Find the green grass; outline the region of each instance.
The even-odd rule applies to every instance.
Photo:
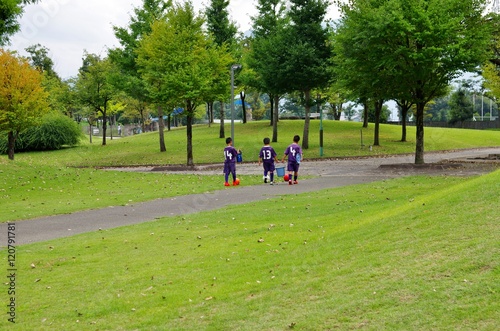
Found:
[[[85,143],[80,147],[46,153],[21,153],[16,155],[16,159],[36,163],[47,163],[54,165],[87,167],[93,166],[186,164],[186,133],[183,127],[165,133],[167,153],[159,153],[158,132],[147,133],[120,139],[107,140],[107,146],[100,146],[101,141],[94,137],[93,144]],[[369,152],[368,145],[373,145],[373,123],[366,129],[362,129],[361,123],[330,121],[324,121],[324,158],[338,157],[414,153],[415,149],[415,127],[408,127],[407,142],[401,143],[401,127],[393,125],[381,125],[380,146]],[[500,132],[488,131],[435,128],[425,128],[425,150],[429,151],[500,146]],[[224,139],[219,138],[219,125],[208,126],[201,125],[194,128],[193,139],[194,162],[197,164],[218,163],[222,162],[222,151],[225,146]],[[242,150],[245,161],[257,161],[263,138],[272,136],[272,129],[267,121],[235,124],[235,147]],[[291,142],[294,135],[299,134],[302,138],[303,128],[303,121],[280,121],[277,142],[272,144],[280,155]],[[312,121],[310,129],[309,148],[305,153],[305,158],[319,158],[319,121]],[[361,132],[363,132],[363,142],[366,147],[361,148]],[[229,135],[230,127],[226,126],[226,135]],[[0,165],[6,164],[5,159]]]
[[[95,167],[104,166],[186,164],[186,144],[185,129],[181,128],[166,132],[167,153],[160,153],[157,132],[143,134],[120,139],[108,140],[107,146],[101,146],[98,138],[91,145],[87,141],[78,147],[49,152],[17,153],[14,162],[8,161],[6,156],[0,157],[0,196],[2,203],[0,210],[0,222],[32,218],[40,216],[58,214],[149,200],[177,195],[206,192],[221,189],[222,176],[180,176],[171,174],[155,173],[150,174],[103,171]],[[382,125],[380,138],[381,146],[369,151],[367,146],[361,148],[361,130],[365,146],[371,144],[373,137],[373,124],[362,130],[361,123],[324,121],[324,158],[413,153],[415,149],[414,128],[408,128],[408,142],[399,142],[401,131],[400,126]],[[433,128],[426,128],[425,151],[494,146],[500,145],[500,136],[499,132]],[[225,145],[224,139],[219,138],[219,125],[194,127],[194,159],[196,164],[219,163],[222,171],[222,151]],[[236,147],[242,149],[244,161],[256,161],[264,136],[272,137],[272,129],[267,121],[236,124]],[[303,121],[280,121],[278,143],[272,144],[280,155],[296,133],[302,135]],[[310,147],[305,153],[305,158],[319,158],[319,121],[311,121]],[[259,176],[241,176],[245,185],[261,183]]]
[[[166,218],[138,225],[90,233],[48,242],[26,245],[18,247],[18,323],[9,327],[13,330],[289,330],[498,330],[500,320],[499,211],[495,202],[500,188],[500,171],[475,178],[412,177],[291,196],[186,216]],[[8,327],[5,317],[0,322],[0,328]]]
[[[146,223],[17,247],[16,277],[17,324],[7,322],[7,314],[0,321],[0,329],[25,330],[365,330],[498,330],[500,325],[499,244],[499,213],[495,199],[500,188],[500,176],[498,172],[476,178],[413,177],[283,197],[209,212],[161,219]],[[222,189],[222,176],[189,176],[112,172],[93,168],[106,165],[185,164],[185,130],[179,129],[166,133],[168,153],[159,153],[157,133],[145,134],[109,141],[107,146],[86,143],[79,147],[52,152],[17,154],[14,163],[0,157],[0,222],[148,200],[163,197]],[[381,126],[381,145],[372,152],[360,146],[360,123],[325,122],[325,157],[336,157],[414,153],[414,128],[409,128],[407,144],[399,142],[400,126]],[[499,132],[427,128],[425,151],[500,146]],[[218,138],[218,127],[197,126],[194,133],[194,163],[222,163],[223,139]],[[271,129],[265,121],[236,126],[236,147],[242,149],[245,161],[255,161],[264,136],[271,136]],[[281,121],[278,143],[272,144],[280,154],[295,134],[302,134],[302,121]],[[319,157],[317,121],[311,126],[310,149],[306,151],[306,159]],[[372,125],[363,131],[365,145],[371,145]],[[249,176],[242,181],[246,184],[260,183],[260,177]],[[7,269],[7,254],[4,250],[3,263]]]
[[[16,161],[0,171],[0,196],[2,203],[0,210],[0,222],[33,218],[48,215],[69,213],[81,210],[116,206],[168,197],[213,191],[223,188],[223,176],[182,175],[159,173],[146,173],[107,171],[85,168],[53,167],[46,165],[33,166],[23,161]],[[250,185],[261,183],[260,176],[239,176],[245,185]]]

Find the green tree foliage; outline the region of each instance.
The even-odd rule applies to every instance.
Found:
[[[108,58],[102,59],[99,55],[86,53],[83,60],[83,65],[79,70],[78,79],[76,85],[76,93],[81,104],[89,108],[92,112],[97,113],[102,116],[103,126],[103,130],[102,145],[106,145],[107,113],[109,103],[117,92],[111,81],[116,69]]]
[[[189,2],[182,4],[177,4],[170,8],[164,18],[155,22],[152,26],[152,32],[143,39],[138,50],[138,63],[141,67],[141,73],[148,85],[148,92],[156,104],[166,104],[183,107],[187,125],[187,165],[194,165],[192,145],[192,125],[197,106],[203,103],[213,92],[215,81],[224,75],[228,74],[227,68],[231,64],[232,58],[224,46],[218,47],[213,41],[203,30],[204,19],[194,13],[193,5]]]
[[[486,58],[488,44],[490,40],[490,24],[483,15],[487,0],[394,0],[388,1],[366,0],[355,0],[342,6],[342,17],[338,33],[344,41],[343,67],[349,69],[353,76],[352,80],[361,83],[365,94],[383,99],[404,99],[416,105],[415,117],[416,121],[416,141],[415,164],[424,163],[424,130],[425,106],[429,101],[446,93],[448,85],[464,71],[474,71]],[[365,59],[366,63],[361,63],[361,59]],[[349,48],[345,42],[349,41]]]
[[[429,102],[426,113],[426,121],[448,121],[449,105],[450,97],[451,96],[447,95],[442,97],[437,98]]]
[[[303,149],[309,148],[309,137],[310,109],[312,105],[311,90],[318,88],[326,88],[330,78],[330,59],[332,55],[332,50],[329,44],[329,29],[323,25],[329,2],[324,0],[291,0],[290,10],[287,12],[290,22],[281,33],[278,46],[281,53],[280,70],[277,78],[279,86],[286,88],[287,92],[300,91],[304,96],[304,104],[306,112],[303,135],[301,140]]]
[[[230,20],[228,11],[229,1],[227,0],[210,0],[205,12],[207,29],[213,38],[215,43],[220,47],[224,45],[234,53],[237,45],[236,40],[237,26]],[[226,98],[229,93],[230,83],[227,79],[224,79],[213,82],[219,86],[214,90],[214,94],[209,97],[208,101],[210,110],[213,110],[213,102],[216,100],[222,100]],[[224,121],[225,115],[224,108],[221,101],[220,112],[220,124],[219,137],[224,139],[225,135]],[[209,120],[214,116],[209,113]],[[234,103],[234,100],[229,101]],[[226,69],[229,71],[230,67]]]
[[[280,98],[286,91],[286,88],[276,80],[280,71],[284,55],[281,51],[286,45],[281,44],[284,40],[279,38],[280,33],[284,28],[287,21],[285,14],[285,5],[283,0],[259,0],[257,4],[258,13],[253,19],[253,27],[254,33],[249,53],[246,58],[246,62],[254,74],[253,76],[249,75],[246,83],[257,90],[268,94],[271,101],[270,106],[270,119],[273,126],[273,133],[272,142],[278,142],[278,123],[279,111],[278,107]]]
[[[156,0],[143,0],[142,7],[134,8],[134,14],[130,17],[130,21],[127,27],[113,27],[116,36],[121,46],[109,50],[109,58],[119,69],[116,75],[111,78],[114,85],[130,97],[137,100],[134,104],[133,109],[136,109],[141,118],[142,131],[145,131],[145,125],[147,110],[150,101],[146,86],[146,82],[142,80],[137,62],[137,50],[141,40],[151,32],[151,26],[153,22],[161,18],[172,5],[172,1]],[[163,128],[163,108],[159,107],[159,112],[158,116],[160,120],[159,140],[161,153],[166,151]]]
[[[449,117],[450,115],[449,121],[452,125],[458,122],[463,122],[467,120],[471,120],[473,117],[473,106],[469,96],[464,88],[460,88],[452,94],[449,101]]]
[[[14,34],[19,30],[20,26],[18,20],[22,14],[24,6],[30,3],[36,3],[38,0],[2,0],[0,3],[0,46],[8,44],[10,40],[10,36]]]
[[[493,28],[492,37],[491,43],[489,48],[490,50],[490,56],[488,60],[483,64],[482,68],[482,76],[484,79],[483,87],[487,90],[487,95],[488,95],[496,100],[497,105],[500,105],[500,15],[496,14],[491,14],[491,20]]]
[[[48,96],[42,86],[42,76],[39,71],[32,68],[26,59],[20,58],[0,48],[0,132],[7,132],[8,138],[8,156],[10,160],[14,160],[15,146],[15,141],[18,134],[33,126],[39,124],[41,117],[49,111],[47,100]]]
[[[72,118],[77,108],[77,103],[74,96],[74,85],[72,79],[66,80],[62,80],[54,70],[54,62],[49,56],[49,49],[39,44],[36,44],[26,48],[31,66],[35,68],[43,74],[43,78],[42,85],[49,94],[49,102],[51,110],[56,110]]]
[[[227,44],[230,49],[235,46],[237,30],[235,23],[230,20],[228,10],[230,0],[211,0],[205,11],[207,28],[209,32],[213,37],[216,44],[220,46]]]
[[[53,60],[49,56],[49,49],[39,44],[38,44],[27,47],[25,50],[30,54],[29,58],[30,60],[30,64],[45,75],[49,77],[58,79],[60,80],[57,74],[54,69],[54,64]]]

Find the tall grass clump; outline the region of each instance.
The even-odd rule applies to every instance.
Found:
[[[52,113],[43,117],[41,126],[33,127],[19,134],[15,147],[16,152],[27,151],[41,151],[56,150],[60,149],[64,146],[74,146],[78,145],[83,137],[83,134],[76,122],[75,122],[70,118],[61,114]],[[4,154],[7,153],[8,142],[6,133],[0,136],[0,152]]]

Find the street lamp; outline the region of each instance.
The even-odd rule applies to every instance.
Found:
[[[234,99],[234,71],[241,68],[241,64],[233,64],[231,67],[231,116],[231,135],[233,142],[233,146],[235,145],[234,142],[234,122],[235,118]]]

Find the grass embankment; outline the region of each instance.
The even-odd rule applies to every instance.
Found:
[[[158,133],[148,133],[120,139],[108,140],[106,146],[101,146],[99,140],[94,137],[93,145],[85,142],[82,146],[50,152],[16,154],[14,162],[7,161],[6,155],[0,158],[0,196],[1,200],[0,221],[16,220],[130,203],[192,193],[199,193],[221,189],[222,176],[180,176],[173,174],[151,173],[121,173],[99,170],[92,167],[108,166],[186,164],[186,138],[184,129],[175,129],[166,133],[167,153],[159,153]],[[370,152],[367,147],[373,139],[373,124],[367,129],[361,129],[361,123],[324,121],[324,158],[335,157],[413,153],[415,148],[414,137],[414,128],[408,128],[408,143],[398,142],[402,132],[399,126],[382,125],[380,139],[381,145]],[[492,146],[500,146],[500,136],[499,132],[432,128],[426,128],[426,151]],[[210,128],[206,126],[197,126],[194,131],[194,159],[197,164],[222,163],[222,151],[225,145],[224,140],[219,138],[219,127],[215,125]],[[272,137],[272,130],[267,121],[236,125],[236,147],[242,149],[244,161],[256,161],[264,137]],[[303,121],[281,121],[279,125],[279,142],[272,144],[280,155],[290,142],[294,134],[302,135]],[[319,158],[319,121],[311,121],[310,147],[305,153],[305,158]],[[242,176],[244,186],[260,183],[260,176]],[[361,131],[366,147],[361,147]]]
[[[291,196],[181,217],[166,218],[144,224],[85,234],[49,242],[26,245],[18,248],[17,324],[8,326],[13,330],[351,330],[497,330],[500,326],[499,215],[495,198],[500,190],[500,171],[477,178],[414,177]],[[5,328],[7,324],[5,315],[0,324]]]

